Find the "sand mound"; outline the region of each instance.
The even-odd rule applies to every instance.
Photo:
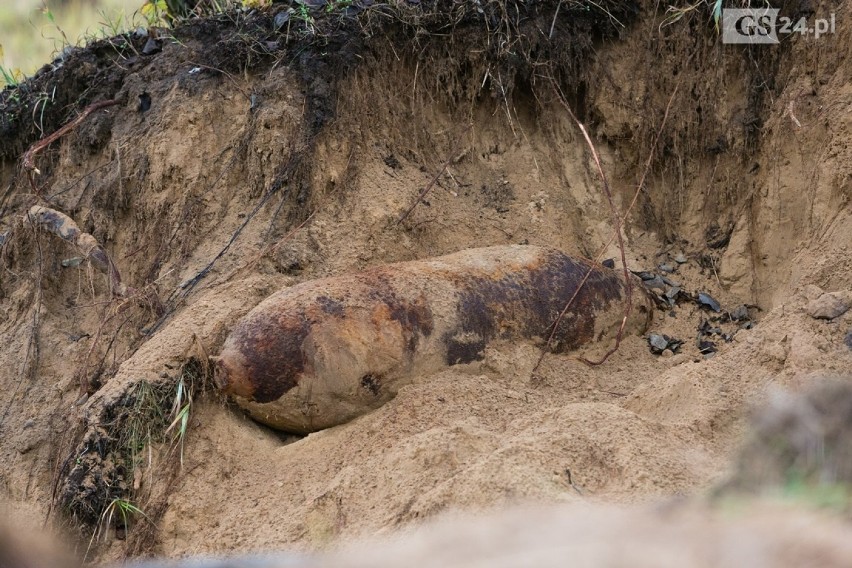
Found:
[[[641,501],[655,496],[701,492],[729,473],[749,408],[775,386],[796,390],[826,376],[848,381],[852,368],[849,311],[832,319],[815,319],[811,303],[828,291],[847,299],[852,288],[852,164],[848,83],[852,28],[839,17],[836,34],[763,48],[723,46],[700,13],[664,28],[653,4],[612,4],[609,14],[544,4],[488,4],[517,8],[518,18],[495,33],[486,12],[443,13],[437,4],[405,7],[397,21],[369,9],[341,18],[299,19],[276,29],[288,5],[192,21],[162,36],[160,52],[142,56],[143,37],[107,40],[80,51],[0,99],[2,277],[0,281],[0,493],[12,509],[58,520],[85,544],[111,505],[130,501],[148,516],[110,527],[89,553],[102,560],[152,552],[168,555],[281,548],[309,549],[414,523],[444,510],[477,509],[521,501]],[[534,345],[504,342],[490,346],[479,364],[419,377],[384,406],[351,422],[301,438],[283,436],[254,423],[211,390],[207,363],[239,318],[279,287],[386,263],[425,258],[486,245],[535,244],[593,259],[613,235],[612,216],[584,140],[557,97],[554,81],[594,139],[618,207],[625,211],[641,178],[646,181],[623,230],[628,268],[664,276],[685,294],[655,313],[651,331],[684,341],[677,353],[652,354],[646,338],[630,336],[604,365],[589,367],[570,353],[548,355],[532,374],[539,352]],[[24,222],[24,213],[38,203],[64,212],[105,248],[134,294],[114,298],[107,279],[71,245]],[[117,99],[37,157],[37,197],[16,161],[45,132],[54,132],[91,101]],[[693,301],[701,291],[722,304],[718,314]],[[431,182],[433,188],[402,223],[397,222]],[[612,243],[603,256],[621,259]],[[727,317],[743,305],[747,318]]]

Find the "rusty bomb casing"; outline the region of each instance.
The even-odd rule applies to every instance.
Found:
[[[573,259],[556,250],[520,245],[471,249],[441,257],[375,267],[356,273],[306,282],[280,290],[265,300],[239,321],[227,339],[216,363],[215,382],[256,420],[277,429],[304,434],[344,423],[377,407],[394,397],[400,387],[419,375],[430,374],[447,367],[482,360],[486,346],[494,340],[536,339],[541,342],[593,263]],[[624,282],[617,272],[596,264],[554,335],[555,351],[571,350],[595,341],[613,339],[623,318]],[[644,331],[652,308],[642,288],[636,284],[633,294],[634,309],[626,331]]]

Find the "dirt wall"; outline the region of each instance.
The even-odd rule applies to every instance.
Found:
[[[406,525],[446,509],[471,509],[518,501],[632,501],[705,489],[725,475],[749,405],[774,385],[798,388],[822,376],[849,376],[848,313],[828,321],[812,318],[806,308],[822,291],[850,291],[849,51],[851,30],[841,17],[834,35],[757,48],[722,45],[700,12],[668,26],[651,5],[586,21],[547,3],[524,16],[515,50],[492,50],[493,29],[462,17],[447,42],[445,22],[371,37],[344,23],[325,39],[274,28],[275,13],[244,13],[193,22],[160,38],[160,51],[143,56],[144,38],[128,37],[130,48],[103,42],[38,75],[18,95],[3,93],[2,247],[0,381],[3,386],[0,488],[10,507],[50,517],[88,536],[115,499],[130,499],[152,519],[109,530],[93,552],[103,559],[149,551],[168,555],[281,547],[308,548]],[[702,354],[695,330],[715,315],[688,301],[657,313],[651,330],[686,340],[680,354],[652,355],[645,338],[630,337],[604,366],[589,367],[570,355],[549,355],[535,374],[538,347],[528,342],[497,344],[476,368],[421,377],[376,411],[342,426],[295,440],[264,429],[208,390],[201,371],[189,373],[187,365],[218,351],[234,321],[279,287],[389,262],[425,258],[484,245],[537,244],[593,259],[613,234],[611,215],[585,141],[556,95],[555,84],[590,132],[620,208],[626,209],[653,149],[648,177],[624,229],[628,267],[639,272],[675,262],[671,278],[690,293],[708,292],[726,308],[749,304],[754,327],[729,323],[713,357]],[[23,222],[24,212],[39,199],[66,213],[102,243],[138,295],[111,299],[108,281],[66,243]],[[98,98],[119,99],[40,155],[37,196],[16,161],[24,148]],[[141,384],[160,388],[160,431],[128,438]],[[184,438],[163,434],[180,380],[196,393]],[[397,220],[432,180],[434,187],[403,223]],[[814,4],[814,14],[849,7]],[[602,257],[620,258],[611,242]]]

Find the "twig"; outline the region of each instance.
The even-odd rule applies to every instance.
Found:
[[[622,338],[624,329],[632,308],[632,281],[627,266],[625,250],[621,231],[622,221],[613,201],[607,178],[604,172],[596,149],[584,126],[572,111],[556,82],[551,75],[549,79],[558,96],[559,101],[579,128],[591,152],[601,179],[603,189],[611,210],[614,228],[618,241],[621,257],[626,290],[626,302],[624,316],[617,332],[615,345],[598,361],[591,361],[581,357],[582,362],[591,365],[599,365],[606,361],[610,355],[619,348]],[[545,349],[549,346],[558,328],[559,324],[573,301],[593,270],[592,264],[575,292],[552,326],[551,332],[545,345]],[[536,371],[546,352],[544,349],[532,372]]]
[[[69,191],[76,186],[86,178],[104,168],[111,166],[113,160],[100,165],[92,169],[75,180],[62,189],[55,192],[47,197],[45,201],[52,202],[57,197]]]
[[[78,379],[80,386],[80,395],[86,394],[91,395],[91,382],[88,377],[89,366],[89,362],[95,350],[98,346],[105,327],[114,317],[123,312],[131,304],[128,302],[124,302],[119,305],[113,313],[109,314],[105,311],[83,360],[82,364],[78,372]],[[99,366],[102,368],[111,346],[121,327],[126,323],[127,319],[116,329],[108,346],[104,354],[104,357]]]
[[[630,203],[623,216],[623,219],[627,219],[632,211],[637,201],[645,182],[646,178],[651,166],[654,154],[664,127],[667,121],[671,106],[680,86],[680,82],[678,82],[669,98],[663,117],[648,155],[643,173],[637,185]],[[595,259],[595,263],[599,263],[606,251],[617,237],[613,234],[610,239],[600,250]]]
[[[22,164],[24,168],[28,173],[28,177],[32,188],[36,194],[40,196],[40,192],[36,186],[34,176],[41,173],[35,165],[34,161],[35,155],[43,150],[52,143],[73,130],[83,122],[91,113],[104,108],[118,104],[120,101],[115,99],[96,102],[87,107],[74,119],[51,134],[34,143],[24,154],[22,160]]]
[[[560,0],[557,5],[549,32],[548,39],[552,39],[553,34],[559,11],[562,2]]]
[[[414,202],[398,219],[396,225],[400,224],[410,215],[417,206],[431,190],[450,165],[461,149],[463,136],[467,131],[469,127],[460,133],[458,139],[451,152],[439,171],[423,189]]]
[[[266,255],[275,251],[288,241],[314,217],[317,211],[314,211],[303,221],[297,226],[291,230],[282,238],[274,244],[267,245],[257,253],[245,264],[236,268],[230,273],[224,277],[224,281],[229,281],[235,274],[249,270]]]
[[[565,472],[567,479],[568,484],[581,496],[584,494],[580,487],[574,484],[571,471],[569,468],[565,468]]]
[[[181,284],[168,300],[171,305],[161,316],[159,320],[147,330],[147,334],[153,334],[168,318],[174,311],[177,305],[178,298],[186,298],[198,283],[201,280],[208,274],[216,262],[223,256],[224,256],[245,228],[268,200],[277,191],[273,190],[269,190],[251,212],[247,215],[242,224],[238,227],[229,240],[219,252],[191,279]]]
[[[627,267],[621,235],[621,227],[618,223],[615,233],[606,245],[602,247],[593,263],[598,264],[604,254],[615,238],[618,238],[622,256],[622,260],[626,283],[628,290],[628,304],[616,340],[615,347],[608,351],[600,361],[593,362],[581,357],[581,361],[591,365],[599,365],[606,361],[610,355],[618,349],[632,304],[632,288],[631,281],[627,272]],[[661,135],[668,118],[671,106],[681,83],[678,81],[669,99],[661,122],[650,150],[643,172],[630,203],[622,218],[626,220],[635,205],[653,161],[653,157]],[[551,343],[559,324],[593,271],[593,264],[586,273],[574,293],[550,328],[550,333],[540,356],[532,370],[534,374],[541,364],[546,354],[546,349]],[[587,142],[591,147],[611,205],[617,220],[618,216],[614,208],[608,186],[593,146],[583,126],[577,119],[565,101],[564,97],[555,82],[552,76],[548,76],[559,96],[560,101],[580,128]]]
[[[229,73],[221,69],[214,67],[202,64],[193,61],[189,61],[186,63],[195,67],[201,68],[220,73],[224,75],[234,84],[234,88],[238,91],[251,103],[251,96],[242,89],[236,79]]]

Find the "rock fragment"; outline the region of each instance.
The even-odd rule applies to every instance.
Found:
[[[721,312],[721,307],[718,301],[708,294],[703,292],[700,292],[697,297],[697,301],[700,306],[708,308],[715,312]]]
[[[806,307],[806,311],[812,318],[831,320],[843,315],[849,308],[849,304],[835,293],[823,293],[822,295],[808,303]]]
[[[748,308],[744,304],[737,307],[732,311],[730,312],[730,316],[731,320],[736,321],[746,321],[750,319]]]

